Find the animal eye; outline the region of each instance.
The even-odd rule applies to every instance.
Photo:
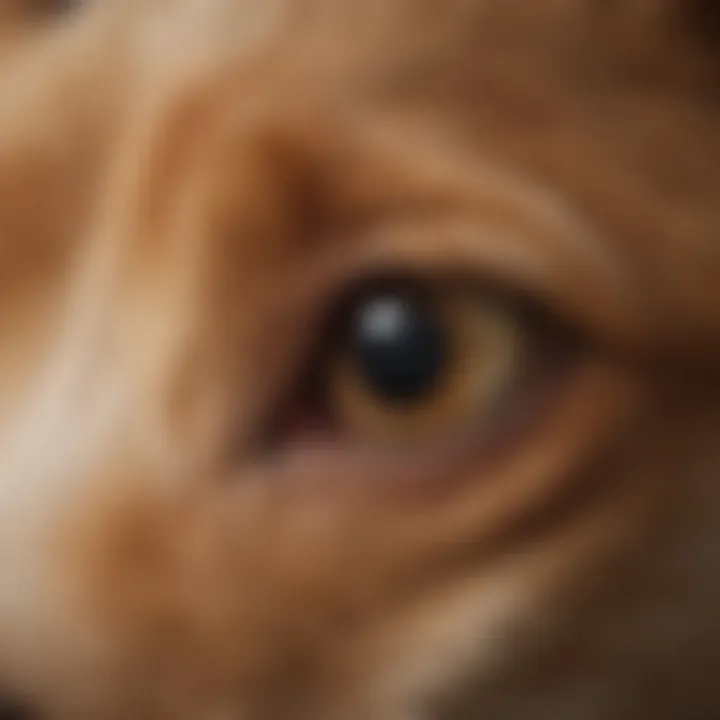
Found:
[[[328,414],[339,431],[375,441],[410,443],[419,442],[474,421],[486,419],[511,390],[522,374],[527,360],[527,339],[520,323],[511,308],[471,289],[427,288],[408,282],[387,282],[361,290],[346,303],[334,324],[331,340],[315,371]]]

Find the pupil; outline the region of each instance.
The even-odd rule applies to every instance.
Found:
[[[447,356],[447,341],[444,330],[430,311],[410,295],[400,294],[383,294],[375,296],[361,304],[355,316],[352,331],[351,350],[366,384],[372,393],[386,401],[397,403],[409,403],[422,400],[434,391],[444,369]]]

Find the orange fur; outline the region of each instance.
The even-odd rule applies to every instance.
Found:
[[[711,718],[720,715],[716,678],[720,648],[720,519],[718,427],[720,420],[720,149],[712,3],[658,0],[605,3],[588,0],[271,0],[100,0],[62,21],[31,8],[0,16],[0,339],[0,693],[25,698],[43,717],[168,720],[226,718],[392,719],[488,717],[510,720]],[[483,457],[467,444],[394,463],[347,448],[294,452],[268,463],[259,438],[296,379],[329,298],[369,270],[391,266],[430,276],[467,277],[535,296],[593,337],[592,350],[534,422]]]

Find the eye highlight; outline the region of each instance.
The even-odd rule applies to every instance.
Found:
[[[348,324],[348,362],[352,364],[352,373],[359,378],[368,394],[387,404],[401,408],[408,405],[415,405],[434,393],[437,385],[441,382],[451,351],[451,339],[443,321],[433,307],[414,294],[408,292],[390,290],[372,294],[360,301],[354,310]]]
[[[330,340],[314,371],[326,411],[336,429],[346,435],[380,443],[421,443],[474,422],[486,420],[522,375],[527,359],[527,339],[518,319],[510,308],[470,288],[455,289],[442,285],[427,287],[413,282],[389,281],[370,286],[352,295],[336,319]]]

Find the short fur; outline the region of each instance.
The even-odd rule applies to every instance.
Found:
[[[695,0],[177,0],[97,0],[66,14],[60,4],[14,1],[0,17],[0,509],[0,696],[26,701],[41,717],[168,720],[224,718],[662,720],[720,718],[720,163],[717,4]],[[445,268],[536,296],[593,337],[593,351],[535,424],[488,458],[470,454],[417,467],[364,466],[343,452],[265,462],[259,437],[297,375],[325,299],[365,270],[390,263],[433,275]]]

